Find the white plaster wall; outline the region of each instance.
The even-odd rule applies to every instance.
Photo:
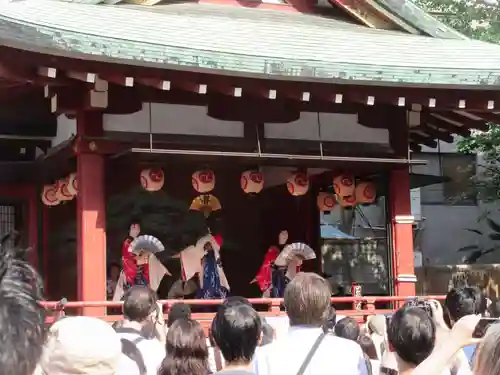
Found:
[[[239,122],[224,121],[212,118],[207,115],[206,107],[178,105],[155,103],[145,103],[142,110],[130,115],[105,115],[103,121],[104,131],[120,131],[144,133],[169,134],[204,135],[234,137],[244,137],[243,124]],[[387,129],[376,129],[365,127],[357,123],[357,115],[347,114],[341,114],[319,113],[319,123],[317,113],[303,112],[297,121],[283,124],[265,124],[265,137],[283,139],[319,140],[321,135],[321,139],[325,141],[373,143],[389,145],[389,133]]]
[[[52,148],[63,142],[67,140],[72,136],[76,134],[76,119],[70,119],[64,115],[60,115],[57,119],[57,131],[56,135],[52,140]]]
[[[103,120],[103,127],[105,131],[118,131],[144,133],[169,134],[203,135],[212,136],[243,137],[243,124],[239,122],[222,121],[208,117],[206,107],[155,103],[144,103],[142,110],[133,114],[123,115],[113,115],[105,114]]]
[[[357,123],[357,114],[327,113],[320,113],[302,112],[300,118],[296,121],[284,124],[279,123],[265,124],[265,135],[267,138],[288,139],[315,140],[346,142],[373,143],[385,145],[389,145],[389,133],[387,129],[379,129],[366,127]]]

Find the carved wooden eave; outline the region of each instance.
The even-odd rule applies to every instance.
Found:
[[[410,121],[410,145],[417,150],[420,143],[434,148],[436,139],[452,143],[454,134],[467,136],[471,129],[487,130],[487,122],[499,123],[500,46],[462,39],[451,32],[448,40],[408,34],[424,32],[408,22],[381,8],[379,2],[357,0],[358,12],[370,6],[378,21],[372,27],[399,28],[407,32],[376,30],[329,17],[209,4],[177,4],[163,5],[140,3],[147,6],[113,5],[115,1],[91,1],[78,3],[38,0],[0,3],[0,20],[6,29],[2,36],[0,77],[5,88],[17,85],[41,85],[54,113],[70,113],[83,108],[111,113],[131,113],[139,110],[146,101],[207,105],[211,113],[218,114],[217,105],[230,98],[235,107],[242,101],[259,100],[259,105],[285,102],[289,114],[302,111],[326,112],[360,110],[364,112],[387,108],[406,110]],[[368,115],[360,122],[367,126],[377,126]],[[383,25],[380,20],[397,23]]]

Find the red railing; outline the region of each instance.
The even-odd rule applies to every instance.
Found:
[[[341,304],[352,303],[353,308],[350,310],[337,309],[338,314],[348,316],[352,316],[363,322],[368,315],[388,313],[395,309],[376,309],[376,303],[393,303],[397,304],[409,299],[414,298],[414,296],[362,296],[360,297],[333,297],[330,301],[334,304]],[[53,313],[46,319],[49,324],[59,317],[65,315],[67,311],[72,315],[79,315],[78,309],[86,307],[102,307],[107,308],[112,311],[121,308],[122,302],[102,301],[76,301],[72,302],[60,301],[47,301],[40,304]],[[286,313],[280,309],[284,299],[260,298],[248,299],[254,305],[268,305],[268,310],[260,313],[266,316],[279,316]],[[195,306],[215,306],[221,304],[223,300],[182,300],[184,303]],[[201,321],[206,320],[211,320],[215,313],[194,313],[193,318]],[[113,314],[98,317],[101,319],[112,322],[123,319],[123,315]],[[165,308],[167,313],[171,305],[172,305],[180,300],[161,300],[160,302]],[[427,299],[444,300],[445,296],[440,295],[436,296],[426,296],[420,297]],[[364,304],[362,310],[355,309],[356,304],[360,302]],[[76,314],[71,314],[71,309],[77,309]]]

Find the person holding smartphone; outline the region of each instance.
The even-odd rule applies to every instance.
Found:
[[[166,341],[165,323],[162,306],[157,301],[156,293],[147,287],[136,285],[126,291],[124,297],[123,311],[124,319],[122,326],[116,329],[116,331],[122,340],[126,341],[128,347],[135,346],[139,352],[139,359],[136,355],[132,360],[125,352],[123,358],[120,368],[119,374],[131,374],[130,369],[136,367],[140,368],[145,366],[146,371],[146,375],[156,375],[161,364],[166,355],[165,345]]]

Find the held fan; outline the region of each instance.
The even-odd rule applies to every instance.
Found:
[[[313,249],[309,245],[302,243],[293,243],[286,246],[284,248],[276,259],[274,263],[278,266],[285,266],[290,262],[293,257],[297,257],[305,260],[309,260],[316,259],[316,255]]]
[[[141,235],[136,238],[129,246],[129,251],[135,254],[139,254],[140,252],[145,251],[152,253],[156,253],[164,251],[165,249],[164,245],[155,237],[151,235]]]
[[[197,197],[191,202],[190,210],[202,212],[205,217],[208,217],[212,212],[221,210],[222,206],[218,198],[210,194],[205,194]]]

